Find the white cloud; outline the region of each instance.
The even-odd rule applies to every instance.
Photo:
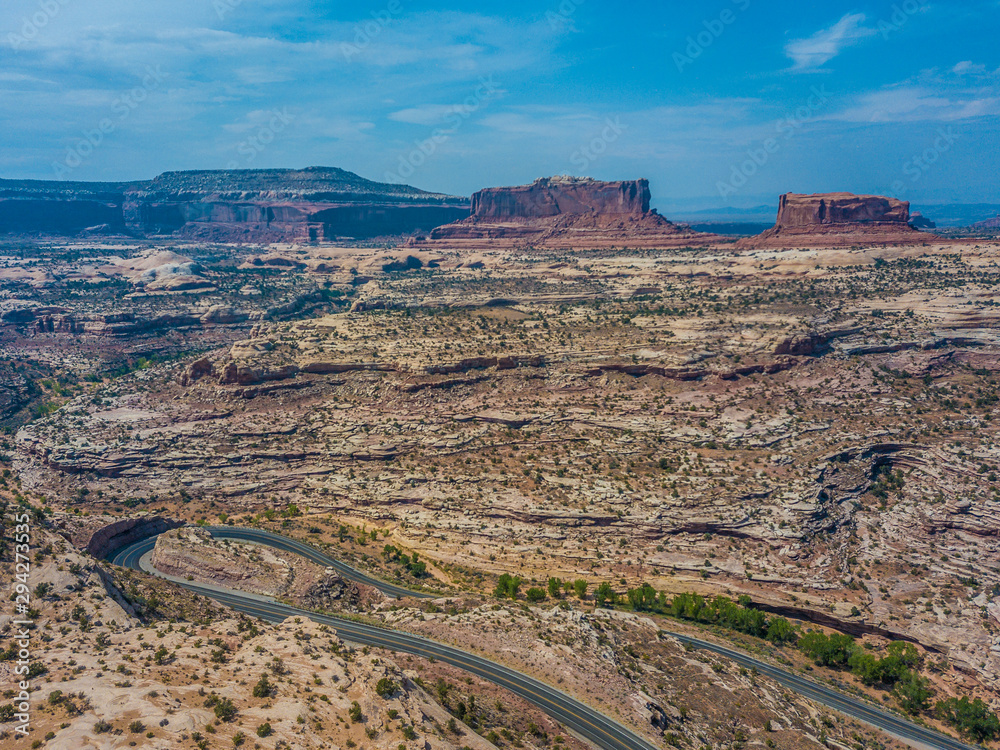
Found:
[[[793,62],[792,70],[800,72],[815,71],[839,54],[844,49],[878,33],[875,28],[865,26],[866,15],[862,13],[844,15],[836,24],[819,31],[809,37],[788,42],[785,47],[785,53]]]
[[[857,123],[949,122],[953,122],[987,116],[1000,116],[1000,96],[994,91],[955,91],[947,93],[919,86],[904,86],[864,94],[852,105],[832,115],[829,119]]]

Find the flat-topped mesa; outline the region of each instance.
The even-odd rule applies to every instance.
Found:
[[[624,181],[604,182],[586,178],[561,176],[538,179],[529,185],[488,188],[476,192],[472,198],[472,218],[481,221],[501,221],[513,219],[537,219],[568,215],[594,214],[641,215],[649,212],[650,194],[648,180],[643,179]]]
[[[467,215],[469,202],[464,198],[428,192],[409,186],[373,182],[348,171],[331,167],[311,167],[303,169],[201,170],[164,173],[152,180],[128,183],[80,183],[0,179],[0,233],[76,234],[90,229],[105,233],[128,233],[139,236],[171,235],[221,241],[311,241],[412,234]]]
[[[473,195],[471,216],[437,228],[430,235],[430,242],[461,243],[466,249],[496,240],[541,247],[576,248],[608,247],[618,245],[634,247],[666,247],[721,240],[718,236],[699,233],[669,221],[650,208],[650,193],[648,179],[605,182],[583,177],[556,176],[539,179],[528,185],[482,189]]]
[[[781,195],[776,225],[780,227],[859,223],[884,223],[904,225],[909,223],[909,203],[897,199],[879,196],[865,196],[842,192],[808,195],[789,193]]]
[[[935,237],[919,231],[910,224],[909,203],[893,198],[840,192],[810,195],[787,193],[780,197],[776,226],[758,235],[740,240],[737,244],[737,249],[771,248],[813,246],[848,246],[858,244],[911,244],[924,242]]]

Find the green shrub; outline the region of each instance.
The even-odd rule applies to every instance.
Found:
[[[398,690],[399,686],[391,679],[384,677],[378,681],[376,688],[376,692],[382,697],[387,699],[393,695]]]

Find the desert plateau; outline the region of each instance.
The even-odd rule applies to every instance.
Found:
[[[987,2],[803,5],[725,0],[720,8],[671,5],[383,3],[338,7],[288,0],[140,5],[13,0],[0,32],[0,336],[0,744],[4,750],[991,750],[1000,748],[1000,280],[997,7]]]

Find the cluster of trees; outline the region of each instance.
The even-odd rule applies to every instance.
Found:
[[[383,549],[383,557],[387,563],[392,562],[397,562],[403,566],[409,573],[415,577],[423,577],[427,575],[426,568],[426,563],[418,559],[418,555],[415,551],[411,556],[404,553],[397,546],[386,544]],[[372,532],[373,536],[377,532]]]
[[[519,589],[523,581],[521,577],[504,573],[499,577],[497,585],[494,591],[495,598],[503,598],[516,599],[518,594]]]
[[[796,641],[797,634],[795,629],[787,619],[778,616],[770,617],[760,610],[752,607],[750,597],[742,596],[736,601],[722,595],[710,598],[691,593],[683,593],[668,599],[662,591],[654,606],[657,610],[677,618],[716,625],[761,638],[765,638],[776,644]],[[647,602],[649,598],[648,591],[644,598]]]
[[[826,635],[820,632],[808,632],[799,639],[798,648],[818,665],[839,669],[847,669],[860,678],[866,685],[875,686],[892,691],[902,709],[913,715],[929,710],[933,693],[928,679],[918,673],[923,659],[912,644],[900,641],[894,641],[888,645],[884,656],[879,657],[858,644],[853,637],[845,634]],[[939,701],[938,707],[947,702]],[[949,723],[958,724],[943,717]]]
[[[572,581],[550,576],[545,588],[537,587],[531,587],[525,591],[525,597],[529,602],[536,603],[543,601],[548,598],[561,599],[565,595],[574,594],[579,600],[585,600],[589,585],[585,579],[579,579]],[[516,599],[518,595],[523,578],[504,573],[499,577],[497,585],[494,590],[494,597]],[[610,584],[603,585],[610,589]]]
[[[950,698],[936,702],[935,713],[939,719],[955,727],[961,732],[978,743],[995,740],[1000,736],[1000,719],[990,711],[986,703],[977,698],[971,702],[967,696],[960,698]]]
[[[922,662],[921,655],[912,644],[900,641],[890,643],[881,657],[861,646],[851,635],[837,633],[829,635],[814,630],[801,634],[785,617],[770,616],[753,606],[749,597],[743,595],[736,601],[724,596],[707,597],[692,593],[682,593],[671,597],[645,583],[620,595],[609,582],[602,582],[593,593],[597,607],[626,606],[633,611],[658,613],[689,621],[711,624],[771,641],[776,644],[795,643],[800,651],[820,666],[849,670],[867,685],[891,690],[902,709],[913,715],[929,711],[934,692],[928,679],[919,673]],[[962,697],[938,701],[933,708],[936,716],[978,743],[1000,738],[1000,720],[981,699]],[[583,579],[571,582],[549,577],[547,589],[531,587],[524,594],[530,602],[542,601],[548,597],[557,598],[572,590],[580,599],[585,599],[588,584]],[[500,576],[494,594],[498,598],[516,599],[523,579],[505,573]]]
[[[609,582],[598,585],[594,598],[598,606],[613,606],[626,605],[633,611],[650,612],[668,615],[680,619],[718,625],[725,628],[767,639],[779,644],[796,640],[796,631],[789,621],[782,617],[767,617],[764,612],[753,608],[749,597],[743,596],[736,602],[724,596],[706,597],[692,593],[682,593],[671,597],[665,592],[658,592],[646,582],[636,588],[626,590],[624,596],[617,593]]]

